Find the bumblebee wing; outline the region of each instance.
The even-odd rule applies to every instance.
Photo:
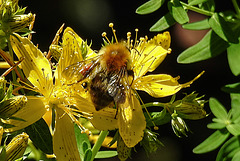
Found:
[[[70,65],[63,70],[62,72],[62,76],[65,80],[65,84],[71,84],[78,83],[78,82],[83,80],[84,79],[89,75],[91,74],[91,72],[95,66],[96,67],[99,64],[96,56],[94,59],[89,59],[84,61],[78,62],[74,64]]]
[[[69,27],[67,27],[64,31],[62,41],[62,50],[57,69],[58,72],[55,72],[55,78],[58,78],[55,80],[62,80],[62,75],[61,75],[63,70],[70,65],[75,63],[84,61],[87,58],[91,58],[96,56],[96,53],[91,50],[89,46],[83,41],[81,37],[80,37]],[[56,82],[59,83],[61,82]]]
[[[128,70],[122,69],[122,70],[118,72],[113,74],[109,79],[109,82],[107,87],[109,95],[113,97],[116,104],[117,103],[124,103],[126,99],[126,94],[124,93],[129,90],[133,80],[133,74],[132,76],[131,71],[129,72]]]
[[[118,105],[119,110],[118,111],[118,122],[119,132],[123,140],[127,147],[134,147],[137,143],[141,141],[143,137],[145,128],[146,128],[146,121],[139,101],[136,97],[134,93],[133,93],[130,88],[127,92],[126,90],[126,99],[125,103],[121,104]]]

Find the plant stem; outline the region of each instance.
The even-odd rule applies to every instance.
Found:
[[[10,61],[13,62],[14,62],[13,54],[13,50],[10,42],[10,35],[9,34],[6,36],[9,50],[10,56]],[[12,77],[14,82],[15,82],[17,78],[16,77],[16,72],[14,71],[12,71]]]
[[[191,10],[204,15],[209,16],[211,16],[215,13],[208,11],[204,10],[193,6],[191,6],[181,1],[180,2],[186,9]]]
[[[154,106],[163,107],[164,108],[165,107],[165,103],[155,102],[150,102],[152,103],[147,103],[143,105],[146,107],[150,107]]]
[[[238,18],[240,18],[240,10],[238,4],[236,0],[232,0],[232,2],[236,12]]]
[[[99,135],[98,139],[94,145],[92,149],[92,154],[91,161],[93,161],[97,153],[102,145],[103,142],[105,138],[108,134],[110,132],[106,131],[101,131]]]

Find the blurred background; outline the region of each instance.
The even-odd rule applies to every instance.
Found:
[[[33,43],[38,44],[41,51],[47,51],[54,37],[56,32],[63,23],[65,23],[65,27],[69,26],[73,28],[78,35],[92,43],[92,49],[99,50],[103,41],[102,40],[101,33],[105,31],[111,36],[111,30],[108,26],[109,22],[114,22],[114,27],[117,31],[118,39],[126,39],[126,34],[129,30],[133,35],[135,28],[139,28],[139,36],[143,36],[147,35],[151,38],[158,33],[149,32],[149,28],[162,16],[167,12],[167,6],[160,7],[160,10],[148,15],[139,15],[134,12],[140,5],[146,2],[146,0],[131,1],[127,0],[116,1],[108,0],[44,0],[39,1],[27,0],[20,0],[19,5],[23,7],[27,6],[27,12],[31,12],[37,14],[33,30],[36,32],[33,36]],[[174,77],[181,76],[179,82],[184,83],[191,80],[202,71],[205,70],[205,74],[190,87],[182,90],[177,95],[178,100],[184,96],[183,93],[190,93],[195,91],[201,95],[205,95],[205,99],[212,97],[218,98],[226,108],[230,106],[230,96],[219,89],[224,85],[239,81],[239,77],[234,77],[231,72],[228,65],[226,52],[215,58],[202,62],[191,64],[178,64],[176,60],[178,55],[187,48],[198,42],[204,35],[208,31],[190,31],[182,29],[178,24],[169,29],[172,41],[171,45],[172,51],[154,73],[163,73],[172,75]],[[211,113],[207,118],[196,121],[185,120],[192,132],[187,138],[178,138],[173,132],[170,123],[159,127],[159,140],[164,143],[165,147],[160,148],[157,152],[147,157],[143,149],[139,147],[136,148],[137,153],[133,151],[132,160],[171,161],[180,161],[191,160],[196,161],[215,160],[217,151],[205,154],[198,155],[192,153],[192,149],[208,137],[213,131],[206,128],[207,124],[212,120]],[[230,2],[226,1],[221,1],[216,4],[217,10],[226,10],[232,7]],[[191,22],[204,18],[203,16],[192,12],[188,12]],[[151,97],[144,93],[140,93],[146,104]],[[154,101],[167,102],[170,100],[170,96],[166,98],[154,99]],[[206,104],[205,110],[210,113],[208,104]],[[116,158],[111,159],[103,159],[107,161],[119,160]]]

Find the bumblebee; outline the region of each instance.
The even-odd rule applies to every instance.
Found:
[[[69,66],[63,70],[63,76],[68,80],[67,84],[71,84],[76,83],[83,82],[87,89],[89,92],[91,100],[95,106],[96,110],[98,111],[111,104],[123,104],[126,99],[126,94],[129,93],[130,87],[133,80],[134,74],[130,67],[130,52],[124,43],[116,43],[114,44],[110,44],[104,47],[99,51],[99,55],[93,58],[84,61],[78,62]],[[84,82],[87,78],[89,82]]]

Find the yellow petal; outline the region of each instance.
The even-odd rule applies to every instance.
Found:
[[[116,112],[117,110],[115,109],[106,107],[106,108],[103,109],[95,112],[93,114],[92,119],[90,119],[90,121],[95,128],[99,130],[113,130],[117,128],[119,126],[117,125]]]
[[[55,154],[58,161],[79,161],[81,160],[79,154],[76,141],[74,129],[74,124],[73,124],[71,119],[70,118],[62,109],[58,108],[56,108],[56,122],[55,129],[53,137],[53,148],[54,154]]]
[[[46,111],[45,106],[43,100],[43,98],[41,97],[27,96],[28,100],[26,105],[20,110],[15,114],[12,116],[18,118],[25,120],[25,121],[10,119],[3,122],[9,124],[16,126],[14,127],[4,129],[5,132],[10,132],[19,130],[24,128],[32,124],[38,120],[44,115]]]
[[[83,61],[83,55],[82,57],[83,51],[82,53],[83,45],[85,50],[87,50],[87,54],[86,57],[92,57],[97,55],[91,50],[89,46],[86,46],[85,42],[69,27],[68,27],[64,30],[62,44],[63,49],[62,54],[60,58],[59,63],[57,70],[58,71],[56,77],[59,79],[57,80],[61,79],[61,72],[68,66],[77,62]]]
[[[155,37],[154,35],[154,39],[153,37],[149,42],[154,44],[162,46],[164,49],[169,50],[171,41],[170,33],[168,32],[164,32],[164,33],[156,35]]]
[[[84,112],[93,112],[97,111],[95,109],[95,105],[94,107],[93,103],[82,97],[79,95],[75,94],[70,96],[69,95],[66,99],[65,97],[66,103],[66,104],[75,106],[79,111]]]
[[[146,92],[150,95],[154,97],[163,97],[172,95],[176,93],[181,89],[187,87],[188,87],[205,72],[202,72],[192,80],[188,82],[183,84],[179,84],[177,80],[179,79],[177,78],[173,78],[172,76],[165,74],[150,75],[144,76],[136,80],[134,80],[133,87],[134,88],[137,90],[141,90]]]
[[[29,39],[22,37],[17,34],[13,35],[15,36],[10,36],[11,45],[12,45],[14,51],[19,59],[24,58],[24,59],[21,64],[24,73],[28,79],[33,85],[37,87],[41,94],[42,93],[45,97],[49,97],[48,96],[51,91],[53,86],[52,73],[51,67],[48,60],[47,60],[43,54]]]
[[[134,49],[131,50],[131,53],[132,63],[135,78],[138,78],[142,76],[148,72],[150,72],[154,71],[165,58],[169,51],[160,46],[158,46],[154,44],[144,42],[140,44],[138,48]]]
[[[142,140],[144,134],[144,130],[146,127],[146,121],[140,104],[138,99],[132,94],[129,94],[127,97],[126,101],[124,104],[120,104],[118,116],[117,115],[118,119],[119,132],[123,140],[127,147],[134,147],[136,144]]]

